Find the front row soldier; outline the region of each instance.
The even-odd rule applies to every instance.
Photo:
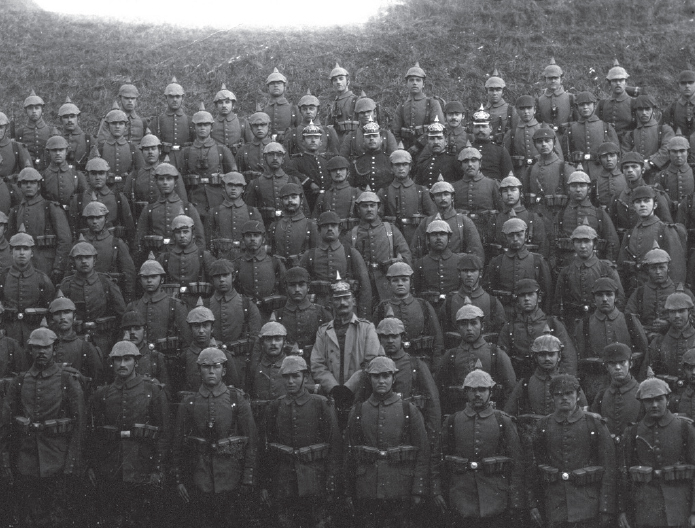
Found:
[[[436,504],[445,506],[448,502],[449,515],[447,526],[465,525],[475,528],[492,528],[505,524],[511,519],[510,514],[527,515],[528,506],[524,484],[524,464],[520,439],[512,417],[495,408],[491,396],[495,382],[486,371],[475,369],[466,376],[462,388],[466,393],[467,402],[465,408],[447,417],[442,427],[442,453],[444,461],[444,484],[440,487],[437,478],[432,484]]]
[[[347,450],[345,463],[346,479],[346,500],[349,510],[356,513],[358,525],[366,528],[387,527],[408,527],[413,517],[423,505],[429,490],[428,485],[430,457],[429,441],[422,416],[414,404],[403,400],[399,394],[393,391],[394,377],[398,370],[391,358],[377,357],[370,361],[367,371],[372,388],[372,394],[366,401],[357,403],[350,412],[346,433]]]
[[[68,528],[79,519],[74,507],[77,497],[74,491],[82,468],[83,446],[86,423],[84,398],[77,370],[56,362],[54,356],[55,332],[41,326],[31,333],[28,342],[33,362],[31,368],[15,377],[7,390],[0,425],[0,454],[2,461],[2,477],[6,484],[15,486],[21,524],[31,528],[45,526]]]
[[[283,359],[279,370],[286,394],[270,403],[263,419],[264,444],[268,447],[259,466],[261,493],[261,499],[271,506],[278,527],[319,526],[327,516],[326,506],[336,495],[341,468],[342,440],[335,411],[331,401],[321,396],[309,393],[307,387],[310,377],[306,361],[300,356],[288,356]]]
[[[207,348],[198,355],[197,363],[202,382],[197,392],[185,396],[179,408],[173,440],[172,462],[178,494],[183,503],[181,514],[186,520],[185,526],[204,526],[212,528],[224,528],[238,513],[238,495],[251,493],[256,483],[258,441],[256,428],[249,403],[241,390],[226,386],[223,380],[226,372],[227,357],[221,349]]]
[[[120,525],[143,527],[150,526],[157,511],[153,508],[159,504],[164,473],[163,465],[168,446],[169,414],[166,393],[158,382],[144,377],[136,371],[142,356],[136,345],[130,341],[119,341],[108,354],[113,363],[113,382],[98,389],[90,400],[89,413],[92,425],[91,435],[86,452],[87,475],[91,484],[97,488],[99,520],[106,525],[116,526]]]

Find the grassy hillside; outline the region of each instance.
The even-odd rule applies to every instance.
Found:
[[[428,91],[449,100],[459,99],[472,109],[481,103],[485,78],[496,65],[507,80],[510,101],[520,94],[540,92],[539,75],[551,55],[566,71],[566,88],[605,90],[604,76],[616,56],[632,75],[629,84],[641,86],[663,103],[673,97],[677,72],[689,66],[694,56],[695,0],[407,0],[405,5],[395,6],[363,27],[338,27],[324,30],[254,31],[241,28],[225,31],[101,22],[32,10],[1,10],[0,110],[21,115],[21,103],[32,87],[46,100],[48,118],[54,121],[58,107],[67,94],[83,109],[83,123],[90,127],[109,109],[120,84],[129,78],[141,89],[140,112],[148,116],[163,109],[162,90],[173,74],[187,90],[186,105],[193,112],[202,99],[211,107],[211,99],[223,81],[238,95],[243,115],[254,111],[256,103],[264,101],[263,81],[275,65],[290,79],[289,94],[295,100],[309,89],[327,103],[331,99],[327,75],[337,60],[352,72],[353,88],[363,89],[386,108],[393,108],[405,94],[403,74],[416,59],[428,73]]]

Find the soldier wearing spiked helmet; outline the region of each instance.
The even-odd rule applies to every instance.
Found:
[[[460,167],[456,158],[459,148],[450,148],[446,128],[436,116],[434,122],[425,128],[428,142],[427,147],[417,156],[414,171],[414,180],[427,188],[431,187],[437,180],[440,174],[444,177],[445,181],[453,183],[460,178]],[[462,148],[465,144],[468,136],[464,136]]]
[[[236,113],[237,99],[234,93],[228,89],[224,83],[223,83],[213,99],[216,111],[215,119],[212,126],[211,136],[217,143],[225,146],[230,149],[235,156],[244,143],[250,141],[253,137],[250,127],[246,119],[240,119]]]
[[[162,384],[167,395],[171,398],[173,388],[168,370],[176,371],[163,353],[157,350],[156,345],[149,340],[147,334],[144,317],[138,311],[127,311],[120,320],[120,328],[124,341],[131,341],[139,351],[141,355],[135,367],[136,373],[144,377],[155,381]]]
[[[514,169],[509,152],[501,145],[502,141],[502,134],[496,143],[491,124],[491,114],[481,105],[479,109],[472,114],[472,129],[471,146],[479,152],[482,159],[480,166],[480,170],[485,176],[499,181],[508,175]],[[498,125],[501,121],[497,121]]]
[[[561,125],[565,124],[574,119],[574,94],[565,91],[563,84],[564,73],[561,67],[557,65],[554,57],[550,57],[549,63],[544,69],[542,74],[545,84],[545,89],[537,101],[538,121],[549,124],[554,131],[559,132]]]
[[[45,146],[47,141],[52,134],[51,128],[45,121],[43,117],[44,101],[41,97],[37,96],[33,89],[30,94],[24,101],[23,105],[27,120],[26,124],[15,131],[15,139],[26,147],[31,156],[33,165],[37,170],[42,171],[47,167],[47,158],[45,154]]]
[[[517,119],[517,113],[514,105],[507,102],[504,98],[504,90],[506,87],[506,83],[495,67],[492,73],[485,82],[486,102],[483,108],[489,114],[490,124],[493,139],[496,143],[501,144],[506,133],[513,125]]]
[[[462,177],[461,179],[453,183],[455,194],[454,206],[457,210],[465,212],[473,219],[485,240],[488,229],[488,225],[492,214],[502,209],[502,203],[499,191],[499,179],[493,179],[486,176],[481,172],[481,153],[473,147],[466,147],[459,152],[458,156]]]
[[[137,100],[140,94],[136,86],[128,80],[125,84],[121,85],[118,92],[117,98],[112,105],[112,109],[122,109],[125,119],[124,131],[123,136],[127,142],[137,145],[147,132],[148,128],[147,120],[139,116],[136,111]],[[109,136],[109,120],[105,118],[101,122],[97,137],[97,141],[99,145],[103,144]]]
[[[164,90],[164,95],[166,102],[166,111],[149,119],[149,128],[152,134],[159,138],[162,143],[162,153],[169,155],[172,164],[180,169],[183,161],[182,152],[184,145],[193,141],[196,136],[192,120],[184,111],[183,103],[185,94],[183,87],[177,81],[176,77],[172,77],[171,81]]]
[[[459,285],[457,267],[460,256],[454,254],[448,246],[452,233],[451,226],[442,220],[434,220],[428,225],[425,233],[428,252],[414,261],[413,268],[415,272],[412,281],[416,295],[428,301],[436,308],[441,306],[448,292],[454,291]]]
[[[330,108],[327,124],[332,125],[341,140],[350,132],[354,131],[358,125],[358,123],[355,113],[355,108],[358,97],[350,88],[350,73],[336,62],[335,66],[331,71],[329,76],[335,94],[335,98]]]
[[[25,167],[33,167],[33,163],[31,155],[25,145],[16,141],[11,137],[10,130],[10,121],[4,113],[0,112],[0,156],[2,156],[2,160],[0,160],[0,175],[4,181],[8,176],[12,176],[11,181],[15,179],[15,175]],[[3,211],[9,212],[9,200],[8,191],[6,190],[0,196],[2,196],[2,202],[0,202]]]
[[[96,138],[92,135],[82,130],[79,123],[81,113],[79,108],[68,96],[58,110],[58,115],[60,123],[60,134],[67,140],[68,144],[67,162],[75,166],[78,170],[83,171],[93,145],[96,145]]]
[[[307,151],[330,155],[336,155],[341,145],[336,131],[331,127],[322,127],[319,114],[320,100],[308,90],[300,99],[298,105],[301,118],[298,125],[288,128],[284,135],[284,144],[290,156]],[[313,125],[308,131],[304,130],[311,125]]]
[[[626,180],[620,168],[620,160],[621,154],[619,145],[609,142],[605,142],[600,145],[597,154],[601,168],[591,186],[591,193],[594,201],[605,208],[611,204],[618,195],[626,188],[627,184]]]
[[[83,174],[77,170],[74,164],[68,162],[69,143],[54,127],[45,147],[48,154],[49,162],[47,166],[42,172],[43,179],[42,194],[45,199],[59,203],[67,212],[73,196],[83,192],[88,188],[87,182]]]
[[[695,125],[693,121],[694,113],[693,107],[695,104],[695,71],[688,69],[680,72],[677,80],[678,88],[680,93],[679,97],[668,106],[663,113],[662,122],[668,125],[675,131],[679,130],[685,137],[689,137],[695,130]]]
[[[8,223],[8,217],[4,212],[0,211],[0,273],[10,268],[12,264],[12,252],[8,241],[5,235],[7,231]]]
[[[635,125],[634,113],[636,100],[634,96],[639,94],[639,88],[627,87],[627,81],[630,76],[625,69],[619,63],[616,58],[606,76],[607,83],[610,88],[610,95],[608,99],[602,99],[598,104],[596,111],[597,116],[605,122],[609,123],[614,127],[618,137],[622,140],[626,133],[634,129]]]
[[[285,93],[288,82],[287,78],[275,67],[273,71],[267,78],[265,83],[269,94],[269,99],[262,111],[270,117],[270,134],[274,137],[273,141],[283,142],[285,133],[288,128],[299,125],[301,118],[298,107],[287,100]]]
[[[383,145],[383,138],[381,133],[379,124],[375,121],[369,121],[361,128],[363,139],[364,152],[355,157],[351,166],[350,177],[351,184],[364,190],[367,186],[376,191],[387,186],[393,179],[393,175],[389,159],[390,153],[384,152]]]
[[[365,153],[367,146],[367,138],[365,137],[363,128],[372,121],[378,123],[378,105],[373,99],[368,98],[363,91],[355,105],[355,115],[357,119],[357,124],[354,130],[343,137],[341,142],[340,155],[351,161]],[[398,148],[398,144],[392,132],[384,127],[378,129],[378,133],[381,138],[379,144],[382,151],[387,155],[389,155]]]
[[[686,351],[681,358],[681,371],[679,375],[673,395],[669,398],[669,408],[672,412],[676,412],[691,419],[695,416],[695,348]]]
[[[260,176],[266,169],[265,160],[263,155],[264,149],[269,143],[273,142],[270,132],[270,117],[259,110],[246,119],[248,127],[247,140],[237,149],[236,156],[236,162],[238,171],[242,173],[248,182]]]

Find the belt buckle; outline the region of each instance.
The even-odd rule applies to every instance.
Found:
[[[561,475],[562,480],[567,481],[568,481],[570,476],[568,472],[563,472]]]
[[[373,262],[368,265],[373,269],[378,269],[379,267],[379,263]]]
[[[439,300],[442,301],[446,300],[446,294],[442,293],[439,296]]]
[[[476,462],[470,462],[470,469],[474,470],[478,469],[478,463]]]
[[[171,238],[164,238],[163,240],[163,244],[168,245],[171,243]]]
[[[560,129],[559,128],[557,125],[553,125],[551,128],[556,132]]]
[[[17,318],[18,320],[22,320],[24,318],[24,314],[23,312],[19,312],[17,315]]]
[[[199,181],[200,181],[201,184],[209,184],[210,179],[206,177],[201,177]]]
[[[383,458],[385,458],[387,455],[388,454],[387,451],[379,451],[379,456]]]
[[[645,166],[649,164],[649,159],[644,159],[644,164]]]
[[[131,431],[127,430],[128,431],[120,431],[120,438],[130,438],[131,436]]]
[[[525,161],[526,165],[532,165],[534,160],[532,159],[526,159]]]
[[[181,146],[179,145],[172,145],[171,148],[172,151],[177,151],[181,150]]]
[[[69,210],[69,206],[67,204],[63,204],[62,207],[65,211],[68,211]]]
[[[179,288],[179,292],[182,294],[183,294],[187,293],[188,287],[186,286],[182,286]]]
[[[584,154],[583,158],[586,162],[587,161],[591,160],[591,154]]]
[[[280,210],[276,209],[275,212],[275,216],[277,217],[281,217],[282,215],[282,210]]]

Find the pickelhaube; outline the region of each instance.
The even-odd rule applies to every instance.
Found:
[[[20,172],[17,178],[17,182],[26,181],[41,181],[43,178],[41,174],[35,169],[31,167],[24,167]]]
[[[197,365],[213,366],[219,364],[223,364],[227,362],[227,357],[223,351],[218,348],[214,347],[208,347],[201,351],[196,361]]]
[[[141,140],[139,146],[140,149],[148,147],[161,146],[162,144],[160,140],[156,135],[152,134],[146,134]]]
[[[84,236],[80,235],[79,241],[72,247],[68,257],[89,256],[95,256],[98,254],[94,246],[85,240]]]
[[[139,311],[135,310],[130,310],[132,311],[125,312],[121,320],[120,326],[122,329],[134,327],[143,327],[146,325],[146,321],[143,315]]]
[[[278,68],[276,67],[275,67],[272,73],[267,77],[266,81],[266,85],[271,83],[272,82],[276,82],[278,81],[287,84],[287,78],[279,72]]]
[[[23,222],[19,227],[17,233],[10,238],[9,243],[10,247],[33,247],[35,244],[33,237],[27,233]]]
[[[36,95],[35,90],[34,92],[33,88],[29,96],[24,100],[23,107],[25,108],[32,105],[39,105],[44,106],[45,104],[42,98]]]
[[[354,113],[358,113],[375,110],[377,105],[373,99],[366,97],[361,97],[355,102]]]
[[[239,172],[233,171],[223,174],[222,179],[223,183],[228,184],[239,185],[246,186],[246,181],[244,175]]]
[[[419,62],[416,62],[415,65],[408,70],[405,76],[406,79],[410,77],[420,77],[424,79],[426,78],[426,75],[424,70],[420,67]]]
[[[501,77],[496,67],[490,77],[486,80],[485,84],[485,88],[506,88],[506,83]]]
[[[139,273],[140,276],[165,275],[166,273],[162,266],[155,258],[154,254],[150,252],[147,259],[141,266]]]
[[[126,97],[139,97],[139,91],[135,85],[128,83],[121,85],[119,89],[118,95]]]
[[[194,222],[192,218],[186,215],[181,214],[175,217],[172,221],[171,226],[171,230],[174,231],[183,227],[194,227]]]
[[[472,159],[478,159],[478,160],[482,159],[482,155],[479,150],[471,146],[470,141],[468,141],[466,145],[459,153],[457,157],[457,161],[462,161]]]
[[[287,152],[286,151],[282,144],[281,144],[277,142],[270,142],[265,146],[263,150],[263,154],[267,154],[273,152],[279,152],[284,154]]]
[[[169,163],[163,162],[158,165],[155,169],[154,174],[155,178],[158,176],[173,176],[178,178],[179,174],[178,170],[174,166]]]
[[[291,356],[286,356],[283,360],[279,371],[280,375],[285,375],[304,372],[308,372],[308,366],[305,360],[302,356],[296,355],[289,355]]]
[[[164,94],[165,96],[170,95],[178,96],[178,95],[182,96],[186,94],[182,86],[177,81],[176,77],[172,77],[170,84],[165,87]]]
[[[551,57],[548,65],[544,69],[543,73],[543,77],[559,77],[563,75],[563,71],[556,63],[554,57]]]
[[[536,353],[543,352],[561,352],[563,347],[563,346],[559,338],[549,333],[538,336],[533,342],[531,349],[531,351]]]
[[[86,165],[85,169],[87,172],[94,171],[109,171],[110,167],[107,161],[100,157],[96,157],[89,159]]]
[[[246,121],[250,124],[248,125],[268,124],[270,123],[270,119],[269,115],[263,112],[256,112],[248,117]]]
[[[499,185],[500,189],[513,187],[516,188],[523,188],[522,182],[511,173],[501,181]]]
[[[387,278],[398,277],[411,277],[414,273],[414,272],[410,265],[405,262],[394,262],[388,269],[386,275]]]
[[[317,221],[317,225],[319,226],[330,224],[340,224],[340,218],[338,214],[333,211],[324,211],[319,217]]]
[[[667,263],[671,262],[671,258],[668,252],[665,251],[660,248],[657,241],[654,242],[652,249],[647,252],[644,256],[642,260],[642,264],[646,265]]]
[[[476,112],[473,113],[473,125],[480,124],[482,125],[490,123],[490,117],[491,119],[490,113],[485,110],[482,103],[480,107]]]
[[[117,357],[123,357],[127,356],[140,357],[142,356],[137,346],[132,342],[127,340],[116,342],[108,356],[112,358]]]
[[[201,102],[199,107],[199,111],[195,113],[192,117],[191,121],[195,124],[213,124],[214,120],[213,116],[205,110],[204,104],[205,103]]]
[[[453,194],[456,192],[452,184],[443,180],[443,177],[433,184],[429,191],[430,194],[433,195],[440,193],[447,192]]]
[[[376,329],[377,335],[399,335],[405,333],[405,329],[403,323],[400,319],[393,317],[384,317],[379,323]]]
[[[390,163],[394,164],[405,163],[412,163],[412,157],[410,153],[406,150],[401,149],[397,149],[392,152],[389,157]]]
[[[629,75],[625,69],[619,65],[618,59],[614,59],[613,66],[607,73],[606,78],[609,81],[617,79],[625,79],[629,78]]]
[[[666,145],[667,150],[689,150],[690,146],[688,139],[682,136],[678,135],[669,139]]]
[[[336,62],[334,67],[330,73],[329,78],[331,81],[334,77],[343,75],[345,76],[349,76],[349,72],[345,69],[343,68]]]
[[[659,396],[671,394],[671,390],[666,382],[655,377],[644,380],[639,386],[635,396],[638,400],[655,398]]]
[[[368,366],[367,371],[368,374],[373,374],[390,373],[394,374],[398,372],[395,362],[391,358],[384,356],[377,356],[371,360]]]
[[[68,310],[75,311],[76,307],[73,301],[69,298],[64,296],[62,290],[57,289],[55,298],[51,302],[48,309],[51,314],[60,311],[66,311]]]
[[[227,259],[219,259],[214,262],[210,265],[209,275],[213,277],[215,276],[233,274],[234,272],[234,266],[233,262]]]
[[[588,218],[584,217],[580,224],[575,228],[571,235],[570,239],[598,239],[598,235],[596,231],[589,225]]]
[[[569,185],[574,183],[578,183],[591,184],[591,180],[588,174],[582,171],[573,171],[568,178],[567,183]]]
[[[273,337],[277,336],[286,337],[287,335],[287,331],[284,325],[275,321],[269,321],[262,326],[259,333],[259,337]]]
[[[667,297],[664,306],[664,310],[675,310],[692,309],[694,305],[692,299],[688,294],[684,292],[681,285],[679,292],[678,289]]]
[[[464,380],[463,388],[490,388],[494,387],[496,383],[495,383],[490,374],[479,368],[476,368],[467,374]]]
[[[51,136],[47,141],[45,147],[46,150],[67,149],[69,145],[66,139],[62,135],[58,135],[58,131],[56,130],[56,134]]]
[[[363,131],[363,136],[375,135],[379,135],[380,131],[380,127],[377,121],[373,121],[370,117],[370,120],[362,127]]]
[[[472,304],[470,300],[467,296],[464,300],[464,304],[459,309],[456,314],[456,321],[469,320],[479,318],[484,318],[485,314],[480,308]]]
[[[526,231],[528,227],[526,223],[521,218],[516,217],[510,218],[506,221],[504,223],[502,227],[502,233],[506,235],[507,234],[516,233],[522,231]]]
[[[43,347],[52,345],[57,339],[57,335],[53,331],[49,329],[44,317],[41,327],[40,327],[32,331],[29,338],[27,342],[28,345],[34,345]]]
[[[361,193],[355,201],[356,204],[367,203],[381,203],[381,201],[377,194],[369,190],[365,190],[365,191]]]
[[[428,133],[428,137],[437,137],[444,136],[445,132],[445,127],[439,120],[438,116],[435,116],[433,123],[427,127]]]
[[[321,128],[313,123],[312,119],[309,124],[302,130],[302,137],[313,136],[322,136],[322,132]]]
[[[347,282],[342,280],[339,273],[337,271],[336,275],[336,279],[331,285],[332,297],[336,298],[339,297],[343,297],[352,295],[351,285]]]
[[[9,219],[7,215],[4,212],[0,211],[0,224],[6,224],[6,226],[9,222]]]
[[[307,93],[301,97],[298,103],[298,107],[307,106],[313,106],[320,107],[320,102],[317,97],[310,93],[310,90],[307,90]]]
[[[59,108],[58,112],[58,116],[61,117],[67,115],[73,115],[71,114],[80,115],[81,112],[78,107],[71,101],[70,97],[66,97],[64,104]]]
[[[435,219],[429,223],[426,229],[426,234],[433,233],[444,232],[450,234],[454,234],[450,226],[446,221],[440,220]]]
[[[691,348],[686,351],[681,359],[681,364],[685,365],[690,366],[690,367],[695,366],[695,348]]]
[[[128,120],[126,113],[119,109],[112,109],[106,114],[105,119],[105,123],[123,122],[127,122]]]
[[[3,126],[11,124],[7,116],[2,112],[0,112],[0,126]]]
[[[214,97],[213,101],[214,103],[228,99],[233,101],[237,100],[234,93],[227,89],[225,84],[223,83],[221,86],[220,92],[219,90]]]
[[[189,311],[187,315],[186,322],[190,324],[210,322],[215,322],[215,317],[212,311],[208,308],[204,306],[203,301],[201,297],[199,297],[195,307]]]
[[[599,277],[594,283],[592,289],[592,293],[596,294],[600,292],[617,292],[619,288],[617,283],[612,279],[608,277]]]

